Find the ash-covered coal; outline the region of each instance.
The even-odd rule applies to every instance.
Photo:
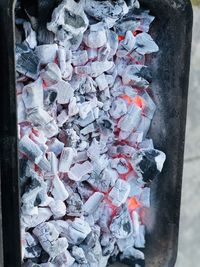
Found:
[[[16,62],[19,138],[19,151],[21,199],[22,266],[27,267],[105,267],[113,259],[135,262],[135,266],[144,266],[145,229],[144,220],[145,210],[150,207],[150,184],[161,172],[166,157],[164,153],[154,148],[153,141],[147,136],[157,106],[148,93],[151,89],[151,73],[145,63],[145,55],[157,52],[158,47],[148,32],[154,18],[149,12],[141,9],[137,0],[128,1],[120,0],[114,1],[58,0],[26,1],[20,0],[16,7],[16,29],[17,33],[16,50]]]

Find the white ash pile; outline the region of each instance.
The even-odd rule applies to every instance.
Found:
[[[18,113],[21,199],[22,257],[24,267],[79,267],[106,267],[111,259],[130,259],[138,266],[143,264],[144,256],[142,250],[145,246],[145,232],[144,217],[145,209],[150,207],[150,183],[161,172],[166,154],[154,148],[152,140],[147,136],[156,107],[148,93],[151,82],[145,64],[145,55],[158,51],[158,47],[148,33],[150,25],[154,18],[146,11],[142,11],[137,0],[131,0],[128,5],[124,0],[108,1],[93,0],[76,2],[72,0],[56,1],[43,0],[34,14],[34,9],[19,2],[16,9],[16,26],[17,34],[16,57]],[[54,10],[49,20],[48,14],[50,9]]]

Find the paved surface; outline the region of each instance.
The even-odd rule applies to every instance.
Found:
[[[191,65],[190,84],[189,93],[188,112],[186,136],[185,157],[182,198],[179,243],[179,250],[177,262],[175,267],[200,267],[200,191],[200,7],[194,7],[194,18],[193,37],[192,52]]]

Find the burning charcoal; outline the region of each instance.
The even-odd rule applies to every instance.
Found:
[[[116,239],[112,237],[113,236],[109,234],[111,233],[104,233],[101,238],[102,251],[104,256],[110,255],[114,250],[114,246],[115,246]]]
[[[88,223],[82,219],[80,218],[75,218],[74,222],[70,221],[68,232],[68,235],[69,239],[68,239],[70,244],[80,244],[88,235],[91,231],[91,229]]]
[[[84,127],[90,124],[95,121],[95,116],[93,111],[91,111],[86,115],[88,116],[84,119],[80,119],[78,120],[78,124],[82,127]]]
[[[41,128],[44,132],[47,137],[50,138],[54,136],[58,133],[58,127],[55,122],[53,118],[47,112],[41,108],[39,108],[31,111],[28,115],[29,120],[36,126],[41,127]]]
[[[149,82],[140,76],[140,70],[145,66],[139,65],[130,65],[128,66],[127,66],[123,73],[122,78],[123,84],[127,85],[131,85],[137,87],[146,89],[149,85]]]
[[[151,149],[149,150],[142,150],[137,152],[131,162],[131,165],[132,163],[134,169],[141,178],[142,176],[143,181],[145,182],[149,182],[156,178],[161,171],[163,167],[166,157],[164,153],[158,150]]]
[[[140,224],[139,229],[138,235],[135,236],[135,242],[134,246],[137,248],[144,248],[145,246],[145,226],[143,225],[141,225]]]
[[[96,0],[91,0],[90,2],[86,1],[85,2],[85,11],[89,16],[93,17],[98,20],[101,21],[101,20],[105,20],[109,27],[111,28],[117,20],[124,16],[127,12],[128,14],[128,8],[125,2],[126,1],[119,1],[115,2],[107,1],[100,2]]]
[[[52,174],[50,175],[57,175],[58,171],[58,160],[56,156],[53,152],[48,152],[47,154],[47,158],[50,163],[51,167],[50,173]]]
[[[88,56],[87,51],[83,50],[79,50],[81,51],[73,52],[72,55],[72,63],[74,66],[78,66],[85,65],[88,61]]]
[[[47,87],[54,85],[59,81],[61,80],[61,72],[57,64],[53,63],[49,63],[46,67],[44,71],[43,69],[40,74],[40,76]]]
[[[73,194],[69,196],[69,197],[66,201],[67,204],[66,213],[68,216],[77,216],[77,217],[81,216],[82,212],[82,209],[83,203],[79,195],[80,194],[74,193]]]
[[[42,81],[40,78],[35,81],[36,82],[30,83],[23,88],[22,97],[26,108],[29,109],[41,107],[42,109],[43,105],[43,90]]]
[[[85,256],[85,254],[82,248],[81,248],[77,246],[73,246],[72,249],[72,256],[75,258],[76,262],[77,262],[82,265],[83,264],[87,264],[87,260]]]
[[[124,251],[122,255],[120,255],[120,259],[122,260],[127,259],[132,259],[132,258],[136,259],[140,259],[144,260],[144,253],[142,251],[138,250],[133,247],[130,247],[128,248]]]
[[[95,131],[96,129],[94,124],[92,123],[90,124],[81,130],[80,132],[82,135],[86,135]]]
[[[47,28],[54,33],[55,33],[56,37],[59,41],[65,41],[65,39],[70,39],[75,36],[77,36],[85,31],[88,25],[88,20],[83,10],[82,4],[80,3],[76,3],[75,1],[71,0],[64,0],[54,11],[52,15],[52,20],[51,22],[47,24]]]
[[[88,58],[89,60],[93,60],[97,58],[98,52],[97,54],[97,49],[88,48],[87,52],[88,54]]]
[[[126,34],[125,38],[121,43],[122,46],[129,52],[130,52],[134,49],[135,45],[137,39],[136,39],[131,31],[127,31]]]
[[[40,64],[43,65],[50,63],[53,63],[55,60],[57,53],[58,48],[57,44],[47,44],[45,45],[41,45],[36,47],[35,51],[40,61]]]
[[[53,263],[57,264],[55,265],[57,266],[61,266],[65,265],[63,266],[68,267],[73,266],[75,260],[71,255],[68,250],[65,250],[64,252],[60,254],[56,257],[55,258],[54,260],[53,258]]]
[[[59,200],[54,201],[50,202],[49,206],[53,214],[55,219],[57,219],[63,217],[66,213],[66,207],[63,201]]]
[[[31,50],[30,51],[25,48],[21,44],[20,48],[19,45],[16,49],[16,70],[20,73],[26,76],[35,80],[37,79],[39,71],[39,59],[36,54],[36,53]]]
[[[121,253],[122,252],[126,250],[126,249],[130,247],[134,247],[135,241],[135,239],[133,235],[130,235],[130,236],[124,239],[117,239],[117,245]]]
[[[47,142],[48,150],[49,152],[53,152],[56,156],[60,155],[64,147],[64,144],[61,142],[56,138],[53,138]]]
[[[66,58],[66,49],[65,51],[64,47],[60,46],[59,45],[57,53],[59,65],[60,70],[63,77],[66,77],[66,71],[67,67]]]
[[[150,208],[150,188],[146,187],[142,190],[142,193],[140,195],[139,201],[144,207],[149,208]]]
[[[80,181],[84,175],[91,173],[93,169],[93,167],[89,161],[85,161],[84,163],[80,164],[76,163],[72,168],[71,167],[68,173],[69,178],[72,180],[76,181]]]
[[[17,113],[18,123],[20,123],[26,120],[26,116],[25,107],[23,100],[22,95],[17,95]]]
[[[67,111],[66,110],[62,110],[61,112],[57,117],[58,126],[61,127],[68,121],[69,117],[67,114]]]
[[[137,128],[141,120],[141,117],[142,109],[135,105],[132,105],[128,111],[128,113],[122,117],[121,118],[118,123],[118,128],[122,129],[121,130],[120,135],[120,139],[126,139],[133,131],[137,130]]]
[[[147,92],[146,92],[142,94],[142,100],[143,98],[142,104],[143,114],[150,119],[152,119],[156,110],[156,106],[155,104]]]
[[[112,159],[111,163],[111,167],[114,169],[116,169],[119,174],[124,174],[128,173],[129,169],[128,162],[123,158],[114,158],[116,159]]]
[[[132,234],[133,228],[132,230],[132,225],[130,216],[126,206],[124,205],[119,208],[119,209],[116,216],[113,217],[110,227],[110,229],[112,233],[115,237],[119,239],[123,239],[128,237]]]
[[[110,48],[110,52],[109,56],[111,57],[115,55],[118,47],[118,36],[114,31],[108,30],[107,35],[107,40]]]
[[[25,21],[23,24],[23,26],[25,33],[26,38],[25,40],[28,44],[31,49],[33,49],[37,46],[36,33],[36,32],[32,30],[31,25],[30,23]]]
[[[139,132],[143,132],[143,137],[145,138],[149,130],[151,124],[151,120],[147,117],[143,116],[141,118],[140,124],[139,124],[137,129]]]
[[[128,157],[132,157],[134,154],[136,150],[132,147],[127,145],[118,145],[120,146],[116,146],[110,147],[109,151],[109,155],[112,157],[118,154],[122,154],[127,156]]]
[[[25,135],[20,141],[19,144],[19,150],[24,154],[30,159],[43,169],[43,170],[48,171],[50,170],[50,165],[46,158],[44,157],[43,153],[40,149],[38,145],[33,142],[29,137]]]
[[[90,64],[91,68],[91,76],[95,78],[100,75],[104,72],[108,71],[109,70],[113,67],[114,63],[111,61],[95,61],[91,63],[87,63]]]
[[[104,198],[104,194],[99,192],[94,193],[86,202],[85,202],[83,206],[83,211],[84,209],[85,214],[92,214],[95,210],[96,212],[96,210],[103,199]]]
[[[109,88],[108,85],[105,75],[106,74],[102,74],[95,79],[95,80],[97,84],[100,91],[103,91]]]
[[[127,113],[128,109],[127,108],[126,102],[123,99],[119,98],[114,101],[113,100],[112,106],[109,112],[111,116],[115,119],[119,119],[120,118]]]
[[[68,172],[70,168],[73,161],[73,159],[76,155],[75,151],[71,148],[70,147],[67,147],[63,148],[60,159],[59,166],[59,171],[64,173]]]
[[[40,256],[42,248],[41,250],[41,248],[39,244],[38,246],[38,242],[34,236],[33,236],[28,232],[26,232],[25,235],[24,240],[25,238],[25,244],[23,248],[24,248],[24,256],[25,260],[27,258],[38,258]]]
[[[117,206],[118,207],[125,203],[129,195],[130,191],[130,184],[125,181],[121,179],[118,179],[115,184],[111,191],[110,191],[108,196],[111,201],[112,201],[113,205]]]
[[[142,191],[142,189],[144,186],[144,182],[140,183],[142,182],[138,181],[138,179],[137,175],[132,172],[130,173],[129,174],[127,178],[127,181],[130,185],[130,190],[129,197],[132,197],[140,195]]]
[[[91,175],[87,181],[91,186],[97,190],[98,190],[105,193],[114,186],[115,182],[118,177],[118,175],[113,169],[114,177],[111,176],[112,172],[110,169],[109,171],[105,172],[106,173],[101,176],[95,172],[91,174]],[[108,174],[108,178],[106,174],[107,172]]]
[[[148,54],[155,52],[157,52],[159,49],[155,42],[153,41],[152,37],[148,34],[144,32],[139,34],[136,37],[136,41],[135,45],[136,49],[137,52],[143,55]]]
[[[60,81],[55,85],[54,86],[56,90],[57,88],[57,94],[58,92],[57,98],[57,102],[60,104],[67,104],[69,103],[71,98],[73,97],[74,93],[73,89],[69,83],[64,81]]]
[[[100,22],[101,23],[94,24],[90,26],[90,29],[85,32],[83,40],[87,46],[94,49],[97,48],[101,47],[106,43],[107,39],[105,28],[105,26],[104,24]]]
[[[35,202],[39,192],[42,190],[41,184],[39,180],[37,179],[33,179],[32,178],[31,183],[28,188],[26,186],[26,190],[27,190],[23,195],[21,199],[22,205],[21,210],[22,208],[22,213],[26,215],[37,215],[38,213],[38,209],[39,208],[35,207]]]
[[[39,239],[40,243],[43,248],[50,256],[50,257],[54,258],[66,250],[68,246],[68,243],[66,238],[58,238],[59,236],[59,234],[54,225],[48,222],[46,222],[37,226],[33,231],[34,235]]]
[[[50,209],[48,208],[38,208],[38,214],[36,215],[26,215],[21,217],[21,224],[22,226],[27,228],[27,229],[35,227],[45,221],[49,220],[52,215],[52,213]]]
[[[88,113],[90,113],[94,107],[95,108],[97,105],[97,98],[93,98],[92,100],[85,102],[78,106],[79,108],[79,114],[82,119],[85,119],[87,117]]]
[[[68,108],[68,113],[69,117],[71,117],[77,115],[79,113],[79,109],[77,105],[76,98],[74,97],[73,96],[70,100],[70,102]]]
[[[59,178],[58,176],[55,176],[52,183],[53,184],[53,188],[52,188],[51,192],[55,200],[59,200],[64,201],[69,197],[69,194],[65,187],[63,183]]]

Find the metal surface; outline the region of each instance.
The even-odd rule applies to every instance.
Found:
[[[191,4],[186,0],[141,0],[142,6],[151,10],[151,12],[156,18],[151,31],[160,48],[160,52],[151,59],[151,68],[153,72],[153,82],[152,87],[153,97],[158,107],[149,136],[153,138],[156,147],[164,151],[167,155],[167,160],[165,164],[164,169],[158,180],[153,182],[152,189],[152,207],[148,212],[147,216],[148,226],[147,243],[145,251],[147,267],[173,267],[176,258],[179,221],[182,174],[187,97],[192,25],[192,13]],[[9,267],[16,267],[20,266],[19,212],[18,181],[17,138],[16,115],[15,82],[13,26],[13,12],[12,1],[0,0],[0,62],[1,84],[0,125],[0,162],[2,219],[3,242],[1,242],[0,253],[4,254],[4,265],[1,261],[0,266]],[[128,266],[134,266],[133,262]]]

